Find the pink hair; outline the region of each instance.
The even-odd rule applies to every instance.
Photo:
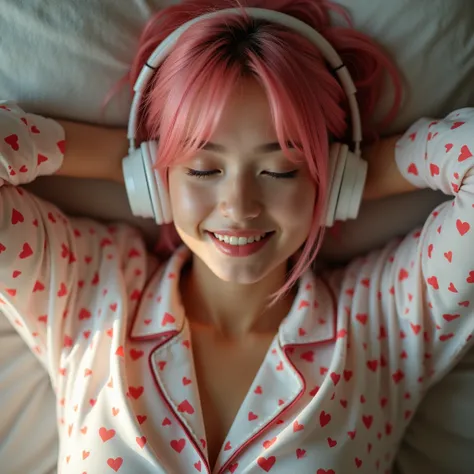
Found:
[[[269,101],[277,137],[284,151],[288,152],[287,141],[289,136],[305,155],[317,192],[311,229],[284,286],[272,298],[274,302],[286,293],[313,263],[320,248],[323,232],[320,224],[325,207],[328,184],[326,176],[329,138],[350,142],[348,123],[349,110],[343,89],[315,46],[296,32],[275,24],[250,18],[242,11],[241,15],[228,15],[196,23],[181,36],[175,47],[159,68],[144,95],[140,139],[159,139],[156,167],[165,176],[166,170],[176,162],[192,155],[213,133],[230,93],[241,78],[254,78],[265,90]],[[326,0],[189,0],[159,11],[149,22],[141,35],[139,49],[128,76],[129,83],[133,85],[143,65],[159,43],[186,21],[208,12],[231,7],[256,7],[280,11],[307,23],[319,32],[330,42],[346,64],[357,87],[364,135],[374,138],[378,131],[373,122],[374,109],[381,95],[386,71],[395,86],[394,103],[381,125],[389,124],[397,112],[401,99],[401,83],[396,68],[384,52],[368,37],[352,28],[351,21],[344,9]],[[182,243],[173,225],[162,227],[157,248],[162,257],[167,257]],[[331,26],[329,14],[331,10],[343,16],[349,26]]]

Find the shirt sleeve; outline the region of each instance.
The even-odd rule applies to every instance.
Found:
[[[119,233],[114,229],[87,219],[68,219],[55,206],[36,197],[18,185],[30,182],[40,175],[53,173],[61,166],[65,147],[65,132],[57,122],[35,115],[26,113],[13,102],[0,102],[0,310],[10,321],[50,373],[54,384],[55,378],[61,371],[61,362],[74,347],[80,337],[86,337],[87,332],[102,330],[97,326],[105,317],[98,318],[102,307],[107,308],[113,304],[113,295],[105,293],[99,283],[110,274],[120,274],[124,262],[115,263],[118,248],[126,247],[119,239],[126,240],[125,232]],[[135,250],[135,254],[143,252],[141,248]],[[130,282],[137,278],[129,275]]]
[[[474,108],[465,108],[452,113],[442,120],[421,119],[414,124],[398,142],[396,148],[396,163],[403,176],[415,186],[441,190],[446,194],[454,196],[454,200],[443,203],[432,212],[421,231],[416,231],[403,240],[390,260],[384,278],[384,287],[395,300],[395,305],[408,351],[417,352],[425,367],[425,373],[432,382],[438,379],[459,359],[471,340],[474,327]]]

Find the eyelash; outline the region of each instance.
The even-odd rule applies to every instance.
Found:
[[[205,178],[215,174],[218,170],[212,170],[200,171],[188,168],[186,172],[187,175],[196,177],[201,178]],[[265,171],[266,174],[271,177],[277,179],[288,179],[296,177],[298,170],[292,170],[292,171],[281,173],[276,173],[268,171]]]

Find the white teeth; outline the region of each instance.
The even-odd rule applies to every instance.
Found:
[[[221,241],[231,245],[240,246],[246,245],[251,243],[260,241],[266,234],[259,235],[255,236],[245,237],[238,237],[234,236],[222,235],[215,233],[214,232],[214,236]]]

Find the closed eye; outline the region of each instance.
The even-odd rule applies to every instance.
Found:
[[[273,178],[278,179],[287,179],[296,177],[298,170],[291,170],[293,171],[279,173],[275,172],[267,171],[263,171],[262,175],[264,174]],[[201,178],[205,178],[214,175],[220,171],[218,170],[206,170],[202,171],[188,168],[186,172],[187,175],[196,177]]]
[[[293,178],[297,176],[298,170],[292,170],[292,171],[280,173],[273,172],[267,171],[263,172],[267,175],[277,179],[288,178]]]
[[[215,174],[219,172],[219,170],[209,170],[201,171],[188,168],[186,172],[186,174],[190,176],[194,176],[200,178],[204,178]]]

